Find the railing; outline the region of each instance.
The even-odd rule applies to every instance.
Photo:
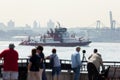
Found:
[[[60,60],[61,64],[61,69],[64,70],[71,70],[72,69],[71,66],[71,60],[66,60],[62,59]],[[120,67],[120,61],[103,61],[103,65],[104,63],[105,68],[109,66],[114,67]],[[29,63],[29,59],[27,58],[19,58],[18,63],[19,63],[19,67],[27,67],[28,63]],[[81,71],[87,72],[87,61],[82,61]],[[51,69],[49,65],[50,65],[49,62],[49,60],[45,60],[45,63],[46,69]],[[4,62],[1,60],[0,63],[1,64]],[[2,65],[0,65],[0,68],[2,68]]]
[[[66,60],[62,59],[61,61],[60,59],[61,65],[61,70],[67,71],[70,72],[72,71],[71,64],[71,60]],[[106,69],[108,66],[115,67],[120,67],[120,61],[103,61],[103,63]],[[19,62],[19,67],[22,68],[24,67],[24,69],[27,65],[29,61],[29,59],[27,58],[20,58],[18,62]],[[85,73],[83,72],[87,73],[87,61],[82,61],[82,65],[80,69],[81,69],[81,73]],[[49,62],[49,60],[45,60],[45,66],[47,70],[51,69]],[[101,71],[101,68],[100,69]]]
[[[21,58],[18,60],[19,66],[19,80],[24,80],[26,78],[27,74],[27,67],[29,60],[28,58]],[[60,60],[61,64],[61,70],[67,72],[72,72],[71,64],[71,60],[62,60],[64,59]],[[108,66],[115,67],[120,67],[120,62],[118,61],[104,61],[103,63],[106,69]],[[81,72],[82,73],[87,73],[87,61],[82,61]],[[45,64],[46,70],[50,70],[51,68],[50,67],[49,60],[45,60]],[[1,76],[1,71],[2,73],[1,69],[2,70],[1,68],[4,66],[0,65],[0,74]],[[1,59],[0,63],[1,65],[3,61]]]
[[[120,67],[120,61],[103,61],[103,63],[105,67],[106,68],[110,66],[111,67]],[[81,71],[86,72],[87,72],[87,61],[83,61],[82,64]],[[101,68],[100,67],[100,69],[101,69]]]

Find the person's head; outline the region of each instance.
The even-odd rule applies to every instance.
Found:
[[[84,53],[86,53],[86,50],[81,51]]]
[[[76,51],[79,52],[81,48],[78,46],[77,48],[76,46]]]
[[[36,49],[35,48],[31,50],[32,56],[36,55]]]
[[[14,49],[15,47],[16,46],[12,43],[9,44],[9,49]]]
[[[37,45],[36,51],[37,49],[37,53],[42,53],[43,49],[43,46],[39,45],[38,47]]]
[[[53,55],[54,54],[56,53],[56,49],[54,47],[52,50]]]
[[[99,51],[96,49],[94,49],[94,53],[97,53]]]

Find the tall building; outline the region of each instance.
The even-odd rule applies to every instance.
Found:
[[[52,20],[49,20],[47,23],[47,28],[54,28],[54,24],[55,25],[53,21],[52,23]]]
[[[33,22],[33,28],[38,28],[38,24],[36,20]]]
[[[97,20],[96,29],[100,29],[100,22],[101,24],[100,20]]]
[[[33,25],[32,30],[36,32],[39,32],[41,27],[40,25],[40,21],[39,23],[35,20],[33,23]]]
[[[5,30],[6,27],[4,23],[0,22],[0,30]]]
[[[11,19],[9,22],[8,20],[7,26],[10,28],[14,28],[15,26],[15,21],[14,23]]]
[[[113,20],[112,13],[112,11],[109,12],[110,16],[110,26],[112,30],[115,29],[115,20]]]

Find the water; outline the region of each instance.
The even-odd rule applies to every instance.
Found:
[[[96,48],[97,48],[99,53],[101,54],[104,61],[120,61],[120,43],[91,43],[89,46],[81,47],[81,52],[80,50],[81,54],[81,60],[82,58],[82,50],[86,50],[86,54],[85,55],[87,59],[88,57],[92,52],[93,54],[93,49]],[[0,41],[0,52],[7,48],[8,48],[9,43],[14,43],[16,47],[14,48],[18,51],[19,55],[19,58],[27,58],[31,53],[31,49],[36,47],[32,46],[22,46],[18,44],[21,43],[17,41],[11,42],[13,41]],[[57,49],[57,53],[60,58],[61,59],[65,59],[70,60],[71,56],[71,54],[75,52],[75,47],[57,47],[45,46],[44,48],[44,52],[45,56],[49,56],[47,55],[51,54],[51,50],[52,48],[56,48]]]

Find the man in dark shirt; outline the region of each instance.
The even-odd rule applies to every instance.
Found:
[[[43,50],[43,46],[39,45],[40,46],[37,46],[36,50],[37,48],[37,53],[40,58],[40,71],[39,69],[40,75],[40,80],[42,80],[42,76],[44,68],[44,57]]]

